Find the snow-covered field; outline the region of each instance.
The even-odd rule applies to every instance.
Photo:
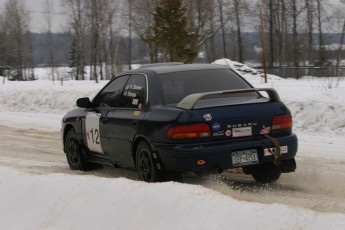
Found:
[[[269,76],[268,83],[263,83],[263,79],[253,69],[223,60],[218,62],[233,65],[245,74],[246,79],[256,87],[274,87],[293,113],[294,121],[294,131],[298,134],[300,146],[296,163],[307,167],[298,167],[296,174],[283,175],[278,185],[267,189],[275,194],[270,203],[265,189],[249,186],[245,188],[245,192],[233,186],[221,190],[213,188],[227,185],[206,186],[190,183],[184,184],[173,182],[149,184],[121,177],[117,178],[101,177],[90,174],[77,173],[69,174],[64,171],[54,173],[43,170],[49,167],[59,167],[67,170],[67,163],[47,161],[32,173],[26,170],[20,170],[21,166],[29,168],[34,167],[36,163],[18,159],[20,167],[14,167],[9,156],[13,154],[10,150],[7,136],[2,136],[0,147],[0,229],[269,229],[345,229],[345,184],[343,179],[345,159],[344,141],[345,129],[345,80],[340,78],[322,79],[307,77],[297,81],[293,79],[281,79],[275,76]],[[106,82],[96,83],[88,81],[81,82],[65,81],[63,85],[46,80],[30,82],[6,82],[0,85],[0,123],[1,133],[11,131],[18,133],[37,130],[42,141],[49,140],[42,133],[55,135],[59,132],[62,115],[74,107],[76,98],[95,95]],[[279,202],[279,193],[288,194],[290,189],[293,194],[295,190],[306,196],[311,193],[310,205],[306,197],[287,197],[288,202]],[[320,195],[329,193],[330,200],[324,199],[323,207],[317,207],[321,203],[312,204]],[[26,146],[28,149],[45,144],[35,142]],[[323,167],[312,169],[314,161]],[[298,205],[300,200],[309,205]],[[18,142],[22,141],[21,136],[17,136]],[[322,170],[326,170],[329,174],[324,174]],[[30,136],[37,135],[34,131]],[[38,71],[43,75],[45,71]]]

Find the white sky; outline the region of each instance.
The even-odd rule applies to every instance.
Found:
[[[31,17],[31,26],[30,30],[34,32],[47,32],[47,14],[44,12],[46,8],[46,0],[22,0],[26,6],[26,8],[30,11]],[[61,4],[61,0],[48,0],[52,6],[52,12],[51,16],[52,22],[52,32],[63,32],[66,28],[66,16],[62,14],[63,10]],[[2,13],[4,6],[8,0],[0,0],[0,13]],[[327,3],[334,5],[339,5],[340,0],[328,0]],[[329,29],[334,32],[334,30],[338,32],[337,24],[335,29],[333,25]],[[323,28],[326,30],[328,28]]]
[[[26,6],[26,9],[29,10],[31,18],[31,31],[36,32],[46,32],[48,27],[47,24],[47,18],[48,14],[44,13],[46,10],[46,0],[22,0]],[[52,32],[58,32],[63,31],[65,26],[66,21],[66,17],[58,13],[62,13],[61,0],[49,0],[52,7],[51,13],[52,27]],[[8,0],[0,0],[0,14],[5,10],[3,8]]]

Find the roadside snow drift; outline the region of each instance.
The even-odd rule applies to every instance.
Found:
[[[337,214],[316,213],[311,211],[276,204],[268,205],[239,201],[201,186],[180,184],[171,182],[150,184],[124,179],[117,179],[101,178],[93,176],[75,176],[59,174],[39,175],[32,175],[18,172],[8,168],[0,168],[0,224],[1,229],[90,229],[242,229],[264,229],[268,230],[285,229],[342,229],[345,224],[345,215]]]

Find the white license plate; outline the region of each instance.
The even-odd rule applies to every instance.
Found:
[[[239,128],[233,128],[232,131],[232,136],[235,137],[239,137],[252,136],[252,127],[243,127]]]
[[[255,149],[251,149],[249,150],[245,150],[233,152],[231,153],[232,161],[233,166],[241,166],[255,164],[259,162],[258,157],[257,151]]]
[[[276,148],[265,148],[264,151],[264,155],[266,156],[270,156],[274,154],[275,154]],[[283,154],[288,153],[288,146],[280,146],[280,153]]]

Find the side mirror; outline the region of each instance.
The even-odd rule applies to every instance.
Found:
[[[89,98],[85,97],[86,98],[80,98],[76,101],[76,105],[81,108],[89,108],[91,107],[91,103]]]

